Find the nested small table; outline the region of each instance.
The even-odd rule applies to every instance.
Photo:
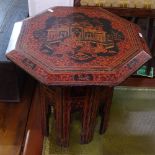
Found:
[[[56,135],[58,144],[62,146],[68,146],[69,142],[69,129],[71,113],[75,110],[81,111],[82,126],[81,137],[81,143],[89,143],[93,137],[96,117],[99,107],[101,107],[102,118],[100,132],[103,133],[107,126],[108,115],[110,108],[110,104],[112,96],[113,87],[119,84],[135,71],[143,64],[151,58],[149,51],[138,26],[115,15],[103,9],[99,8],[83,7],[84,8],[72,7],[55,7],[44,12],[38,15],[15,24],[8,50],[7,57],[35,78],[41,83],[40,88],[41,92],[42,114],[42,121],[43,133],[47,134],[47,116],[48,111],[46,99],[50,100],[54,108]]]

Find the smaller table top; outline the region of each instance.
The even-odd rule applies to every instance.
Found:
[[[49,9],[45,12],[38,15],[15,24],[14,28],[8,49],[7,57],[42,83],[49,85],[116,85],[120,83],[139,68],[143,64],[151,58],[148,48],[144,39],[138,26],[107,11],[101,8],[81,7],[54,7],[56,8]]]

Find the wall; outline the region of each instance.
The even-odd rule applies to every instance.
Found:
[[[33,16],[51,7],[56,6],[73,6],[73,0],[28,0],[29,8],[29,15],[32,16]]]

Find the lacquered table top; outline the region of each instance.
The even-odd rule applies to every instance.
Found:
[[[7,57],[42,83],[49,85],[116,85],[120,83],[139,68],[142,65],[151,58],[148,48],[144,39],[138,26],[107,11],[100,8],[82,7],[84,8],[72,7],[55,7],[44,12],[38,15],[15,24],[14,28],[8,49]]]

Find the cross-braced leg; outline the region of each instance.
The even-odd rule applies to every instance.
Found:
[[[43,135],[48,136],[49,132],[48,117],[49,109],[48,105],[46,101],[46,97],[44,89],[42,85],[40,83],[39,90],[40,99],[41,107],[41,123],[42,131]]]
[[[93,88],[88,88],[87,93],[86,99],[85,99],[83,107],[83,115],[82,126],[81,139],[81,143],[89,143],[92,139],[94,134],[94,130],[96,123],[96,119],[99,106],[100,99],[99,94],[99,90],[101,90],[97,87]]]
[[[70,129],[69,131],[70,124],[70,120],[71,106],[70,101],[69,88],[58,88],[57,91],[57,99],[55,105],[56,103],[55,108],[55,115],[56,131],[57,144],[63,147],[67,147],[69,144],[69,135]]]
[[[101,117],[100,134],[103,134],[106,130],[108,126],[109,117],[110,113],[110,110],[112,102],[113,91],[113,87],[106,87],[108,88],[104,88],[106,89],[104,93],[106,94],[103,100],[104,100],[103,108],[100,110],[102,110],[101,113],[102,116]]]

